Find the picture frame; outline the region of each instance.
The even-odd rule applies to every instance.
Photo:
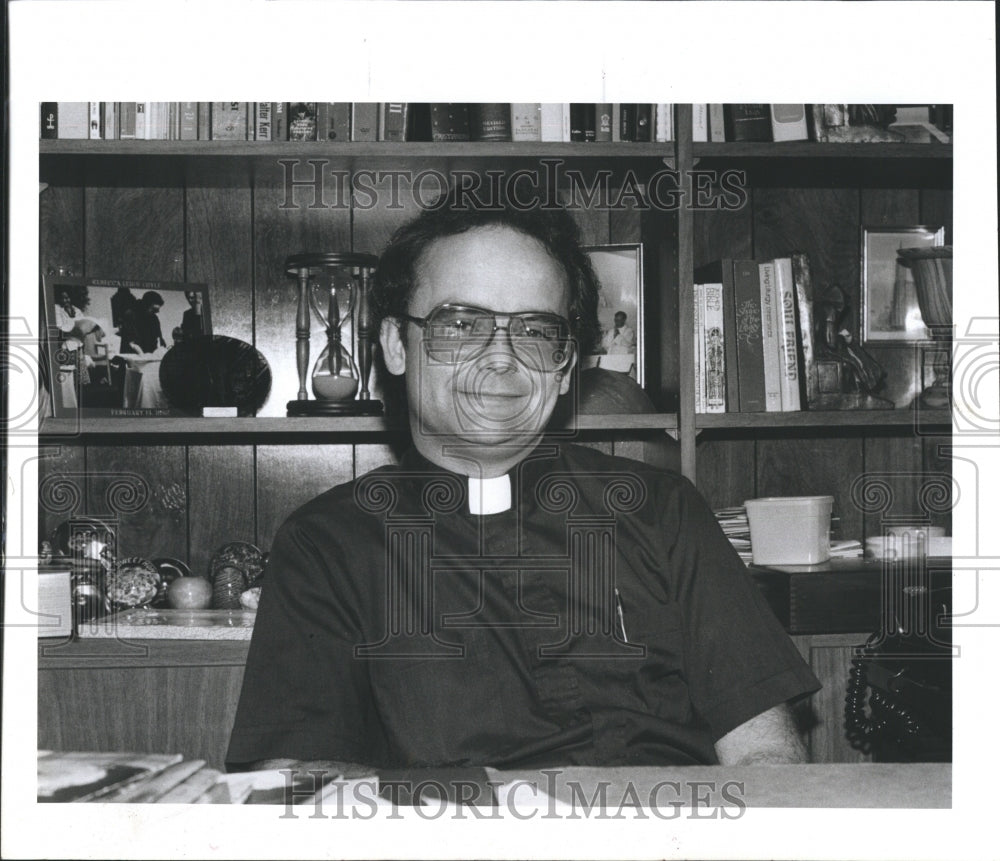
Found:
[[[909,269],[897,263],[897,249],[911,247],[935,247],[945,245],[944,227],[916,225],[912,226],[866,226],[862,228],[861,247],[861,339],[864,344],[904,344],[928,340],[930,336],[922,319],[913,280]]]
[[[212,328],[208,286],[204,284],[118,279],[98,279],[52,274],[43,277],[46,329],[45,340],[54,417],[128,417],[180,415],[167,401],[159,382],[159,371],[164,354],[175,344],[196,335],[212,335]]]
[[[580,357],[580,370],[597,367],[631,376],[641,387],[645,384],[645,365],[643,247],[641,243],[627,243],[584,247],[601,284],[598,312],[601,336],[593,352]],[[617,314],[624,314],[623,324],[615,333]]]

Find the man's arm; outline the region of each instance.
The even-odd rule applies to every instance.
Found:
[[[715,750],[720,763],[724,765],[739,765],[785,763],[803,763],[807,761],[806,749],[796,729],[793,717],[787,705],[781,704],[761,713],[738,726],[715,742]]]

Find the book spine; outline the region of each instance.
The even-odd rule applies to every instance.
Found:
[[[761,313],[762,307],[760,281],[758,264],[751,260],[734,261],[733,270],[736,337],[736,360],[739,389],[739,411],[744,412],[763,412],[766,408]]]
[[[713,142],[726,142],[724,113],[722,104],[708,104],[709,124],[709,139]]]
[[[542,141],[540,103],[512,103],[511,107],[512,123],[512,141]]]
[[[211,103],[205,102],[198,102],[198,140],[211,140]]]
[[[775,288],[780,301],[779,330],[782,411],[799,411],[801,407],[800,385],[796,327],[796,304],[795,288],[790,258],[779,258],[774,261],[775,271]]]
[[[432,103],[430,107],[431,131],[432,141],[438,142],[455,141],[470,141],[469,108],[468,104],[462,103]]]
[[[399,142],[405,141],[407,121],[408,103],[381,103],[379,114],[378,141]]]
[[[614,103],[612,106],[612,142],[622,142],[621,131],[621,107],[620,103]]]
[[[801,367],[802,391],[807,408],[813,407],[817,402],[819,393],[818,374],[815,361],[813,299],[814,299],[809,260],[807,255],[798,253],[792,256],[791,260],[798,314],[798,332],[801,349]]]
[[[788,141],[803,141],[809,138],[804,104],[771,104],[769,108],[773,141],[777,142]]]
[[[635,123],[636,105],[629,103],[622,103],[620,107],[621,140],[624,142],[634,142],[636,139],[636,127]]]
[[[653,123],[652,104],[639,103],[635,105],[636,117],[636,131],[635,140],[638,142],[652,142],[652,127]]]
[[[542,103],[540,113],[540,140],[544,142],[564,142],[564,103]]]
[[[470,113],[471,140],[502,142],[511,140],[510,103],[475,103]]]
[[[128,140],[135,138],[136,122],[136,103],[132,102],[118,102],[119,112],[119,139]]]
[[[592,143],[596,141],[597,115],[597,105],[593,103],[588,103],[584,105],[584,142]]]
[[[327,141],[329,132],[329,103],[316,103],[316,141]]]
[[[109,140],[114,140],[118,139],[118,105],[114,102],[103,102],[103,124],[104,122],[103,135],[104,139]]]
[[[762,349],[764,372],[765,412],[778,412],[782,410],[781,391],[781,379],[779,332],[779,308],[780,300],[775,289],[775,268],[773,262],[759,263],[760,294],[762,337]]]
[[[587,114],[587,105],[583,103],[572,103],[570,106],[570,138],[571,142],[585,142],[586,138]]]
[[[705,350],[703,316],[704,302],[704,293],[702,285],[696,283],[693,287],[694,311],[694,367],[693,371],[695,380],[694,390],[695,398],[695,414],[705,412],[705,380],[704,357]]]
[[[723,286],[720,282],[701,285],[703,304],[703,325],[705,394],[704,409],[705,413],[724,413],[726,409],[726,376],[724,330]]]
[[[90,139],[101,139],[103,135],[102,102],[89,102],[89,125],[88,134]]]
[[[329,115],[327,133],[327,139],[331,141],[350,141],[350,131],[351,107],[349,102],[329,103]]]
[[[709,138],[709,129],[708,108],[708,104],[692,104],[692,140],[695,142],[707,142]]]
[[[259,102],[255,104],[254,125],[254,139],[257,141],[268,141],[272,140],[273,129],[272,126],[272,103],[268,102]]]
[[[377,137],[378,115],[378,103],[352,103],[352,141],[375,141]]]
[[[670,142],[674,140],[673,116],[673,104],[655,104],[655,127],[654,134],[656,142]]]
[[[315,141],[317,133],[317,116],[316,103],[296,102],[298,103],[289,103],[288,114],[288,128],[289,140],[296,141]],[[374,118],[377,120],[377,105]]]
[[[609,103],[599,103],[595,105],[595,136],[594,140],[597,142],[612,142],[612,105]]]
[[[87,139],[89,135],[90,111],[89,102],[59,102],[56,121],[58,139]]]
[[[136,107],[135,122],[135,139],[139,140],[143,140],[147,139],[148,111],[149,103],[143,102],[134,103]]]
[[[247,140],[247,132],[249,120],[248,111],[248,103],[242,102],[212,102],[211,107],[211,140]]]
[[[58,136],[58,102],[41,102],[41,126],[40,137],[43,139],[56,139]]]
[[[722,275],[722,300],[724,327],[723,336],[725,357],[726,411],[740,412],[737,348],[734,264],[731,259],[725,259],[721,261]]]
[[[771,140],[771,122],[769,104],[724,104],[724,112],[727,141],[765,142]]]
[[[279,141],[287,141],[288,137],[287,116],[287,103],[281,102],[271,103],[272,125],[272,140]]]

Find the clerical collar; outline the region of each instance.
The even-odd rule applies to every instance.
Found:
[[[512,507],[511,484],[509,475],[505,474],[497,477],[484,479],[473,477],[467,477],[468,487],[468,500],[469,510],[471,514],[480,516],[500,513],[508,510]]]

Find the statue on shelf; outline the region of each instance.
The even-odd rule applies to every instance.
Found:
[[[859,345],[855,343],[852,335],[842,324],[848,310],[847,300],[842,289],[835,285],[827,291],[823,299],[815,303],[816,336],[815,356],[819,391],[817,401],[811,408],[822,410],[872,409],[893,409],[895,404],[874,394],[884,383],[886,373],[879,363]]]

